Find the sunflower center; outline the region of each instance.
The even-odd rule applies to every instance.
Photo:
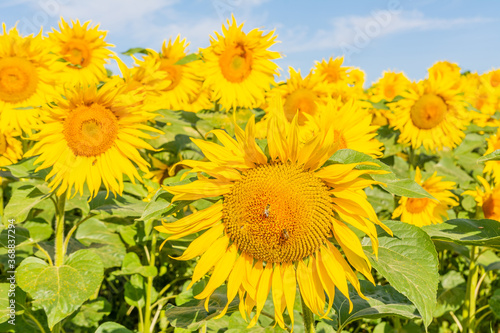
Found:
[[[494,195],[490,195],[483,203],[482,209],[486,218],[489,219],[500,220],[500,202],[499,198]]]
[[[393,100],[396,94],[395,91],[394,86],[390,85],[386,86],[385,85],[384,92],[384,96],[385,96],[387,101],[389,101]]]
[[[36,91],[38,80],[38,75],[35,67],[31,62],[26,59],[18,57],[9,57],[0,59],[0,99],[9,103],[16,103],[24,101],[33,95]]]
[[[258,260],[269,262],[289,262],[298,260],[313,254],[324,240],[328,237],[331,223],[332,207],[329,192],[323,182],[312,173],[292,164],[285,164],[277,163],[257,167],[244,172],[241,180],[235,183],[230,194],[226,195],[224,199],[223,219],[226,232],[230,239],[238,245],[239,249],[248,253]]]
[[[172,59],[165,59],[165,58],[161,60],[160,70],[166,71],[167,75],[167,80],[171,81],[170,85],[166,88],[164,89],[167,91],[172,90],[176,87],[177,87],[181,80],[183,71],[182,70],[182,66],[173,64],[177,62]]]
[[[2,133],[0,133],[0,155],[2,155],[6,152],[7,148],[7,144],[5,135]]]
[[[310,115],[314,115],[317,111],[316,96],[314,92],[308,89],[303,88],[299,88],[286,97],[284,105],[284,109],[285,115],[288,121],[292,121],[297,111],[299,112],[299,124],[303,125],[307,118],[302,113],[306,113]]]
[[[432,94],[425,94],[415,103],[411,109],[410,115],[413,123],[415,126],[421,129],[430,129],[435,127],[440,124],[445,117],[448,109],[446,104],[443,99],[439,96]]]
[[[429,199],[425,198],[409,198],[406,204],[406,208],[409,212],[413,214],[417,214],[423,211],[426,207],[429,202]]]
[[[492,87],[496,87],[500,85],[500,71],[495,71],[491,77],[490,82],[490,83]]]
[[[103,153],[113,145],[117,136],[118,128],[118,124],[116,116],[108,109],[95,103],[89,106],[81,105],[71,111],[64,123],[64,129],[63,133],[68,145],[76,156],[97,156]]]
[[[340,132],[336,130],[334,130],[334,142],[339,144],[338,149],[344,149],[348,148],[346,140],[343,134]]]
[[[225,78],[229,81],[235,83],[239,83],[245,80],[250,74],[252,70],[253,57],[251,51],[245,49],[245,46],[242,44],[237,44],[235,45],[228,46],[219,58],[219,64],[222,73]]]
[[[86,67],[90,63],[91,59],[91,53],[89,48],[88,43],[83,40],[77,39],[72,39],[65,44],[62,49],[62,54],[64,55],[64,59],[70,63],[70,67],[77,68]]]
[[[340,73],[338,68],[328,68],[326,69],[325,70],[325,80],[329,83],[335,83],[339,81],[340,79]]]

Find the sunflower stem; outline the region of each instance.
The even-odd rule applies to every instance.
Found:
[[[302,313],[304,324],[304,332],[307,333],[315,333],[315,326],[314,315],[310,309],[309,309],[305,303],[303,298],[301,294],[301,299]]]
[[[476,245],[471,247],[470,255],[469,274],[467,280],[466,294],[465,299],[463,313],[464,328],[463,332],[472,333],[474,332],[474,320],[476,309],[476,299],[477,295],[475,291],[478,283],[478,277],[479,267],[476,263],[477,255],[477,249]]]
[[[153,281],[154,277],[150,276],[147,278],[146,299],[144,319],[144,333],[148,333],[152,331],[150,325],[151,327],[151,309],[152,311],[151,297],[153,285]],[[153,229],[152,234],[151,248],[150,255],[149,266],[154,268],[155,264],[155,258],[156,246],[157,234]]]
[[[56,224],[55,247],[55,266],[58,267],[63,265],[64,261],[65,252],[64,245],[64,220],[65,208],[66,192],[57,197],[56,204]]]

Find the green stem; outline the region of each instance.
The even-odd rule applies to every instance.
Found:
[[[43,327],[40,322],[36,319],[36,317],[31,314],[30,311],[26,311],[25,309],[25,314],[36,324],[41,333],[46,333],[45,329]]]
[[[151,295],[153,287],[153,281],[154,277],[149,276],[147,280],[146,297],[145,311],[144,320],[144,333],[150,333],[151,317],[151,311],[152,307],[151,302]],[[150,268],[155,266],[155,258],[156,248],[157,234],[153,229],[152,236],[151,247],[149,264]]]
[[[302,294],[301,296],[302,313],[304,324],[304,332],[307,333],[315,333],[315,326],[314,315],[310,309],[308,308],[303,299]]]
[[[66,236],[63,247],[63,252],[66,253],[70,239],[73,233],[75,232],[79,225],[83,224],[82,223],[95,216],[97,214],[90,214],[75,224],[70,230]]]
[[[469,273],[467,281],[466,293],[463,312],[464,330],[463,332],[474,333],[474,318],[476,310],[476,289],[478,282],[478,275],[479,267],[476,263],[477,253],[477,247],[472,245],[470,255]]]
[[[35,247],[45,255],[49,262],[50,266],[53,266],[53,262],[50,256],[46,250],[41,247],[38,243],[34,243]],[[31,241],[31,238],[30,239]]]
[[[393,324],[395,329],[394,331],[396,332],[400,332],[402,328],[401,322],[399,317],[392,317]]]
[[[56,208],[56,224],[55,247],[55,266],[59,267],[63,265],[64,261],[65,252],[64,245],[64,219],[65,207],[66,193],[64,193],[60,196],[58,196],[56,203],[57,203]]]
[[[61,322],[60,322],[56,324],[55,324],[52,330],[50,331],[53,333],[60,333],[61,326]]]

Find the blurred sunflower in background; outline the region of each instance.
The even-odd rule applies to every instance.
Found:
[[[245,319],[256,309],[248,327],[255,326],[271,289],[277,323],[285,329],[283,314],[286,308],[293,325],[293,311],[297,286],[305,303],[312,312],[323,317],[328,315],[333,303],[335,287],[349,299],[347,280],[363,298],[355,269],[373,282],[370,264],[362,249],[359,239],[347,223],[371,237],[373,249],[377,254],[378,242],[375,224],[392,233],[378,219],[363,190],[367,187],[378,183],[362,175],[385,173],[380,170],[359,170],[355,167],[363,163],[323,165],[338,148],[330,125],[336,117],[332,112],[315,135],[305,142],[299,140],[301,128],[296,115],[290,123],[286,118],[279,100],[275,100],[276,107],[269,122],[267,137],[269,156],[265,155],[255,140],[255,126],[253,116],[247,124],[245,131],[235,125],[235,140],[222,130],[211,131],[221,144],[195,139],[191,139],[203,152],[208,161],[185,160],[179,163],[191,168],[190,172],[198,173],[198,179],[190,183],[166,188],[174,197],[172,201],[219,197],[219,201],[211,206],[172,223],[165,223],[156,230],[169,235],[166,241],[177,239],[200,231],[207,230],[189,245],[179,260],[189,260],[201,255],[195,269],[189,289],[208,272],[213,271],[205,289],[195,298],[206,299],[205,308],[213,291],[226,281],[228,302],[218,317],[222,317],[238,293],[240,301],[239,310]],[[333,239],[339,244],[347,260],[333,244]],[[201,172],[211,177],[202,176]]]
[[[115,78],[102,85],[98,90],[96,86],[79,86],[65,91],[65,98],[56,101],[56,106],[46,109],[47,115],[39,131],[31,139],[38,141],[26,156],[41,155],[33,162],[40,165],[37,170],[53,167],[46,178],[50,187],[60,195],[67,191],[67,197],[71,196],[73,188],[82,195],[85,183],[92,198],[96,196],[102,184],[114,194],[121,194],[123,190],[123,176],[126,175],[133,182],[142,179],[137,170],[136,166],[144,172],[148,172],[149,163],[140,156],[138,149],[155,149],[143,140],[152,137],[143,131],[161,132],[144,124],[157,115],[142,110],[139,104],[130,104],[130,99],[122,93],[126,87],[121,78]]]
[[[0,130],[0,167],[17,163],[22,157],[23,153],[22,142],[15,138],[21,134],[15,131],[6,129],[7,130]]]
[[[456,183],[449,181],[442,181],[443,177],[437,175],[437,171],[423,181],[420,169],[417,166],[415,174],[415,181],[431,195],[437,200],[433,200],[428,198],[413,198],[401,197],[399,201],[399,205],[393,212],[392,218],[399,218],[403,222],[415,225],[421,227],[426,225],[442,223],[443,221],[448,219],[448,215],[447,210],[458,205],[457,196],[450,192],[456,188]]]
[[[64,72],[59,80],[72,86],[80,84],[84,86],[89,85],[96,84],[106,79],[107,73],[104,66],[108,60],[115,56],[114,52],[107,48],[115,46],[104,41],[107,33],[108,32],[99,30],[99,25],[91,26],[90,20],[82,24],[78,21],[71,21],[71,25],[62,18],[59,24],[59,32],[54,27],[48,35],[54,51],[65,65]]]
[[[484,166],[483,173],[491,176],[494,180],[495,184],[500,184],[500,161],[491,160],[493,161],[486,161]],[[486,139],[488,147],[484,155],[487,155],[494,152],[495,150],[500,149],[500,129],[497,129],[496,133],[492,135]]]
[[[468,120],[465,109],[465,102],[462,92],[454,87],[456,83],[451,76],[437,74],[417,83],[410,84],[407,91],[402,92],[402,99],[389,105],[394,114],[390,125],[400,131],[399,143],[410,144],[412,148],[416,149],[422,146],[427,150],[435,152],[441,150],[445,147],[454,148],[461,142],[465,135],[464,130]]]
[[[272,60],[280,58],[280,53],[268,50],[275,42],[276,36],[271,32],[265,34],[258,29],[254,29],[247,33],[242,32],[243,24],[238,26],[233,15],[231,23],[228,19],[228,27],[222,26],[222,35],[216,32],[216,37],[211,37],[209,47],[201,51],[205,63],[203,67],[204,87],[213,90],[212,98],[219,103],[227,110],[238,107],[250,108],[259,106],[264,102],[266,93],[274,82],[274,75],[278,75],[278,67]]]
[[[492,187],[482,176],[477,176],[477,178],[483,187],[477,186],[475,190],[469,190],[462,193],[462,195],[468,195],[473,196],[477,204],[481,208],[485,218],[500,221],[500,187],[498,186]]]
[[[38,118],[41,106],[52,101],[57,95],[54,86],[62,68],[61,64],[57,62],[57,58],[52,55],[46,41],[42,37],[42,32],[35,36],[31,35],[25,37],[21,36],[15,27],[8,31],[5,24],[3,24],[3,31],[0,37],[0,131],[7,131],[14,130],[19,132],[23,131],[29,135],[38,122]]]

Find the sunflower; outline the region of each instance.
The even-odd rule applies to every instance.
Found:
[[[155,150],[142,139],[152,137],[142,131],[159,131],[143,124],[147,121],[153,119],[155,115],[141,110],[139,105],[131,104],[123,93],[125,86],[121,78],[114,78],[97,89],[95,85],[82,87],[78,86],[65,92],[65,99],[58,100],[55,107],[48,109],[45,123],[33,137],[37,142],[25,156],[41,155],[35,160],[35,164],[43,163],[36,170],[53,167],[46,179],[54,191],[58,185],[57,195],[61,195],[66,191],[69,198],[73,188],[82,195],[85,182],[93,199],[97,193],[102,183],[110,192],[121,194],[124,186],[123,179],[124,173],[133,183],[136,179],[141,180],[135,165],[144,172],[148,171],[149,164],[139,155],[138,148]]]
[[[500,184],[500,161],[496,161],[492,160],[494,161],[489,161],[485,162],[485,166],[483,172],[483,173],[491,176],[494,180],[496,184]],[[484,155],[489,154],[500,148],[500,129],[498,129],[496,133],[492,135],[488,138],[486,140],[488,144],[488,147]]]
[[[391,233],[378,219],[363,190],[376,182],[362,175],[384,173],[379,170],[358,170],[359,163],[323,165],[338,148],[329,122],[321,127],[316,136],[305,142],[298,140],[300,129],[297,116],[289,123],[282,112],[275,112],[269,122],[267,137],[269,156],[265,155],[256,142],[254,118],[250,118],[244,131],[235,125],[235,140],[222,130],[213,130],[214,134],[222,145],[202,140],[192,139],[205,155],[207,161],[184,160],[179,162],[193,169],[189,172],[202,172],[211,177],[199,175],[197,180],[184,185],[166,187],[174,196],[172,201],[221,197],[214,205],[171,223],[164,223],[155,229],[170,236],[164,241],[177,239],[203,230],[207,230],[190,244],[179,260],[188,260],[202,255],[193,273],[189,288],[213,268],[210,279],[205,288],[196,298],[205,300],[205,308],[215,289],[227,281],[228,304],[217,317],[222,317],[234,298],[239,294],[241,315],[250,320],[249,328],[256,324],[271,289],[276,323],[285,328],[283,313],[286,309],[293,325],[293,310],[297,284],[306,305],[317,315],[327,316],[332,306],[335,287],[348,298],[347,280],[351,283],[361,296],[360,286],[355,269],[372,282],[371,267],[356,235],[346,224],[356,228],[370,236],[375,254],[378,247],[375,223]],[[347,258],[331,243],[334,238]],[[249,318],[255,306],[255,316]],[[327,121],[334,121],[332,116]]]
[[[402,93],[403,99],[389,105],[394,114],[391,125],[400,131],[399,142],[408,143],[415,149],[422,146],[426,149],[432,151],[441,150],[445,147],[454,148],[460,143],[465,135],[463,131],[467,123],[467,119],[463,96],[459,90],[453,88],[455,82],[447,76],[435,75],[417,83],[410,84],[407,91]]]
[[[62,17],[59,26],[60,32],[53,28],[51,33],[48,34],[49,38],[53,45],[55,52],[66,65],[63,73],[60,79],[63,83],[67,83],[71,86],[81,84],[84,86],[98,83],[108,77],[104,66],[111,57],[115,56],[113,52],[107,48],[115,46],[105,41],[106,31],[98,30],[100,25],[90,26],[90,21],[85,22],[82,26],[79,20],[71,21],[71,27]]]
[[[443,219],[448,219],[448,215],[447,210],[458,205],[457,198],[451,191],[455,188],[456,183],[449,181],[442,181],[443,177],[437,176],[436,172],[424,181],[419,168],[417,166],[414,180],[438,201],[427,198],[412,198],[402,197],[399,201],[399,205],[393,213],[393,218],[400,217],[401,221],[421,227],[426,225],[442,223]]]
[[[380,79],[376,81],[370,89],[369,96],[370,94],[370,100],[375,103],[379,102],[383,100],[390,102],[397,96],[402,94],[407,89],[411,82],[403,73],[398,73],[389,71],[385,71]]]
[[[58,95],[53,87],[62,67],[55,57],[51,54],[46,42],[42,37],[42,31],[36,36],[31,35],[26,37],[20,36],[15,26],[8,33],[3,23],[3,32],[0,36],[0,131],[15,130],[31,134],[31,130],[38,122],[39,109],[41,105],[52,101]]]
[[[485,218],[500,221],[500,188],[498,185],[492,188],[488,182],[481,176],[477,176],[478,180],[483,185],[484,190],[478,186],[475,191],[473,190],[469,190],[462,193],[462,195],[470,195],[474,197],[479,207],[481,207]]]
[[[247,34],[242,31],[243,24],[238,26],[233,15],[231,25],[228,19],[228,28],[222,26],[223,34],[215,33],[217,38],[211,37],[210,46],[202,51],[204,62],[203,76],[205,77],[204,86],[213,90],[213,99],[218,100],[221,105],[227,109],[238,107],[246,107],[251,108],[259,105],[264,101],[266,92],[274,81],[274,75],[278,75],[278,67],[272,60],[280,57],[278,52],[268,50],[276,41],[272,31],[266,34],[257,29],[252,30]]]
[[[15,138],[21,134],[12,130],[0,130],[0,167],[17,163],[21,159],[23,154],[21,141],[20,141]]]
[[[339,100],[332,100],[325,106],[320,106],[319,119],[321,123],[325,117],[331,117],[330,113],[334,113],[335,119],[330,125],[334,132],[335,140],[338,144],[338,149],[350,149],[355,150],[376,158],[382,157],[383,144],[376,139],[378,126],[371,125],[372,117],[368,111],[363,108],[363,104],[359,101],[355,100],[351,100],[344,104]]]

